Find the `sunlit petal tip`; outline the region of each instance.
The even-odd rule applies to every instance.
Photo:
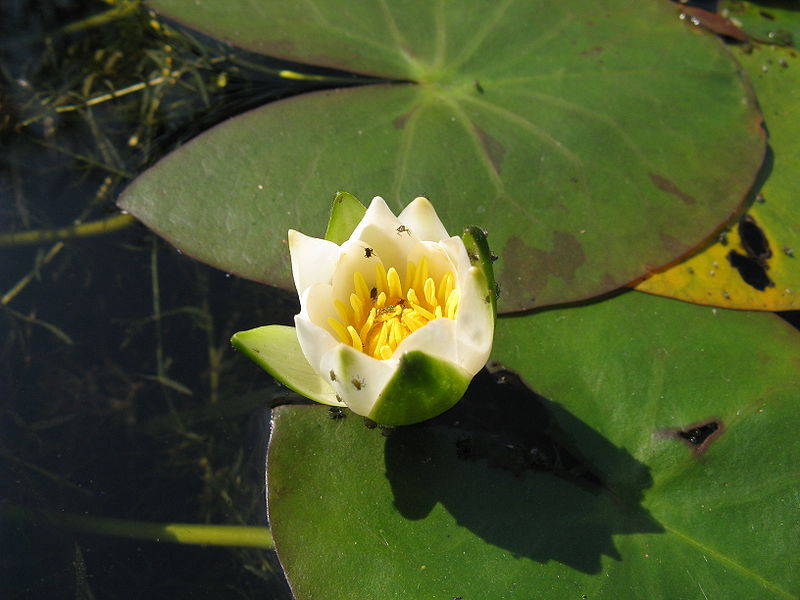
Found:
[[[417,239],[439,242],[450,237],[431,202],[427,198],[420,196],[413,200],[398,216],[398,220],[409,228],[416,235]]]
[[[350,239],[360,239],[358,233],[368,227],[375,225],[382,227],[391,227],[397,222],[397,218],[388,206],[382,197],[376,195],[373,199],[367,209],[361,222],[357,225]]]

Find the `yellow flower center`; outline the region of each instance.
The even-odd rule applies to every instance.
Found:
[[[387,271],[381,261],[376,261],[375,287],[370,288],[361,272],[355,271],[353,275],[354,290],[349,296],[350,307],[340,300],[334,301],[338,319],[328,318],[327,322],[342,342],[379,360],[389,359],[403,339],[436,318],[455,319],[458,308],[460,293],[455,287],[455,278],[452,271],[445,272],[437,281],[428,274],[428,259],[424,256],[418,263],[408,262],[403,286],[397,271],[393,266]]]

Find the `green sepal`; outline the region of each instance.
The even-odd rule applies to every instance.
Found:
[[[487,293],[486,297],[491,304],[493,313],[496,317],[496,308],[499,291],[495,279],[493,269],[493,263],[496,258],[491,252],[488,242],[486,231],[476,226],[467,226],[461,236],[465,246],[472,266],[476,266],[480,268],[486,281]]]
[[[298,341],[295,328],[281,325],[269,325],[235,333],[231,339],[232,345],[283,384],[298,393],[314,401],[331,406],[346,406],[336,399],[336,395],[329,383],[316,373],[303,354]]]
[[[330,216],[325,236],[325,239],[339,245],[348,240],[355,228],[362,219],[366,211],[366,207],[356,198],[352,194],[342,191],[338,191],[333,201]]]
[[[450,408],[460,400],[472,379],[464,370],[450,362],[429,355],[421,351],[412,351],[404,354],[400,361],[398,369],[384,388],[368,416],[371,420],[384,425],[408,425],[436,417]]]

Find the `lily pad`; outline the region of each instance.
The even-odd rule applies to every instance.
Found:
[[[498,322],[494,357],[519,373],[539,392],[564,406],[552,414],[560,421],[559,411],[571,422],[560,422],[568,433],[576,418],[649,467],[654,483],[644,491],[643,505],[666,531],[656,556],[649,540],[629,546],[630,554],[622,551],[623,562],[641,578],[642,592],[631,597],[703,597],[731,597],[794,598],[800,591],[799,559],[793,548],[800,530],[800,519],[791,499],[800,481],[800,451],[794,432],[800,424],[796,407],[796,390],[800,384],[800,334],[775,315],[719,310],[630,292],[601,303]],[[626,487],[633,474],[606,446],[586,444],[577,429],[572,435],[577,449],[611,487]],[[668,592],[663,572],[685,573],[681,591]]]
[[[795,50],[783,47],[758,45],[752,48],[738,50],[738,56],[756,88],[769,133],[770,159],[765,182],[759,191],[756,201],[742,218],[720,234],[708,248],[667,270],[653,275],[636,286],[638,290],[697,303],[729,308],[778,311],[800,309],[800,229],[797,216],[800,212],[800,199],[796,191],[800,188],[800,61]]]
[[[781,45],[790,45],[796,47],[800,44],[800,7],[795,0],[768,0],[764,2],[755,2],[743,0],[720,0],[719,11],[738,22],[745,31],[756,40]]]
[[[297,600],[312,598],[533,598],[551,599],[794,598],[800,589],[800,566],[794,547],[800,529],[793,497],[799,481],[796,397],[800,335],[773,315],[716,310],[632,292],[591,306],[550,311],[498,322],[496,357],[552,400],[527,413],[508,392],[492,397],[472,389],[465,401],[484,407],[477,415],[482,434],[457,414],[444,423],[399,428],[386,437],[352,417],[333,421],[314,407],[281,407],[275,412],[268,462],[269,511],[276,547]],[[595,482],[556,460],[536,460],[544,446],[527,447],[519,441],[551,419],[560,442],[589,466]]]
[[[482,3],[393,3],[320,1],[314,4],[165,0],[152,3],[167,16],[236,44],[285,59],[405,81],[317,92],[281,100],[223,123],[175,151],[133,182],[119,204],[185,252],[230,272],[277,286],[291,287],[284,233],[291,228],[322,237],[333,190],[344,188],[363,200],[381,194],[396,211],[417,195],[428,195],[451,233],[475,224],[490,231],[493,251],[501,257],[494,267],[503,291],[499,309],[509,311],[589,297],[619,287],[687,253],[727,220],[741,203],[763,158],[764,140],[760,116],[749,87],[723,45],[714,37],[680,22],[678,9],[661,0],[639,2],[633,10],[628,0],[592,0],[504,2],[487,9]]]

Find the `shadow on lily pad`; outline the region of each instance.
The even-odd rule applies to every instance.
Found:
[[[600,572],[602,554],[621,561],[613,542],[613,535],[664,532],[662,528],[641,505],[643,490],[653,484],[648,468],[622,449],[616,448],[591,428],[573,418],[559,406],[533,394],[507,374],[496,377],[482,373],[459,405],[441,417],[420,426],[397,428],[387,438],[385,450],[386,473],[394,495],[395,506],[404,517],[413,520],[423,519],[440,502],[459,524],[489,543],[519,556],[543,563],[553,560],[588,574]],[[603,443],[615,458],[615,465],[631,474],[622,489],[611,489],[583,461],[556,441],[564,438],[549,413],[559,410],[559,420],[574,419],[568,424],[574,441],[593,447]]]

